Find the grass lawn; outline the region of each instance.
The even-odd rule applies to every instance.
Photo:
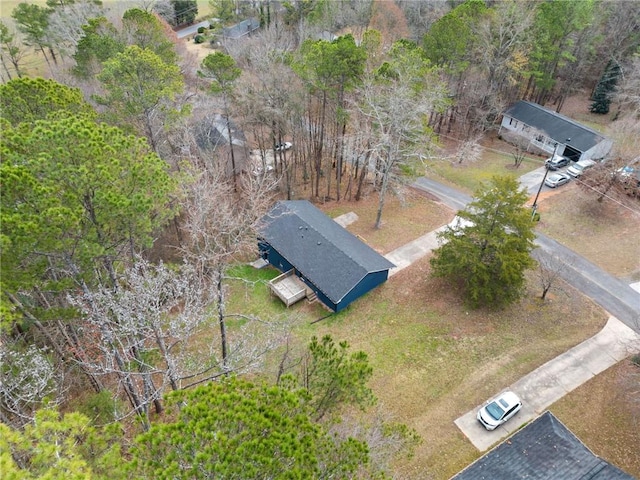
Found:
[[[448,184],[453,185],[469,194],[473,194],[483,183],[487,183],[495,176],[508,176],[516,178],[542,165],[542,159],[531,155],[526,157],[518,169],[514,168],[514,159],[510,152],[511,148],[506,143],[493,139],[485,144],[480,159],[472,163],[458,163],[441,159],[429,161],[425,165],[425,172],[427,176]]]
[[[414,457],[397,467],[403,478],[448,478],[480,455],[452,423],[455,419],[546,361],[598,331],[603,325],[606,317],[600,309],[581,299],[579,294],[566,286],[556,289],[553,300],[543,303],[539,301],[534,275],[531,279],[531,290],[522,302],[504,311],[470,311],[462,305],[457,294],[444,283],[429,278],[428,258],[395,275],[381,288],[354,304],[348,311],[317,324],[318,335],[330,332],[335,338],[348,340],[351,345],[368,353],[374,368],[373,388],[380,401],[399,420],[416,429],[423,439]]]
[[[640,281],[640,242],[637,237],[640,230],[640,203],[633,207],[635,211],[629,209],[609,200],[597,202],[595,198],[586,194],[576,185],[571,183],[545,196],[539,201],[541,218],[538,229],[585,257],[612,275],[628,280],[629,282]]]
[[[617,466],[635,477],[640,479],[640,450],[639,446],[640,416],[637,406],[640,399],[637,389],[640,368],[627,360],[612,367],[589,381],[551,406],[550,410],[559,418],[597,455],[611,461]],[[635,385],[628,381],[635,375]]]
[[[454,216],[452,212],[442,208],[439,204],[429,201],[423,192],[409,188],[405,188],[402,193],[402,197],[391,195],[387,196],[382,215],[382,228],[378,229],[374,228],[377,211],[377,194],[371,194],[360,204],[353,202],[331,202],[319,206],[328,215],[333,218],[348,212],[355,210],[359,216],[359,220],[349,226],[348,230],[380,253],[385,254],[403,245],[407,242],[450,222]],[[397,214],[402,214],[402,221],[398,221]],[[365,204],[367,208],[360,208]]]
[[[537,299],[540,293],[536,273],[531,271],[527,295],[521,302],[503,311],[471,311],[465,308],[456,292],[443,282],[429,278],[429,261],[425,258],[394,276],[385,284],[354,303],[344,311],[311,324],[329,313],[322,308],[302,302],[287,311],[295,315],[295,336],[298,348],[307,343],[312,335],[331,334],[335,340],[347,340],[353,349],[366,351],[375,370],[371,385],[383,409],[396,419],[415,429],[424,439],[412,458],[399,460],[394,469],[397,478],[426,479],[447,479],[481,455],[452,423],[456,418],[548,360],[597,332],[605,323],[607,316],[602,310],[565,284],[556,285],[545,303]],[[347,228],[362,236],[376,249],[384,253],[447,222],[453,214],[425,197],[412,192],[403,203],[397,200],[390,201],[383,215],[385,222],[379,233],[371,229],[378,199],[373,195],[357,203],[327,204],[320,206],[333,216],[350,211],[357,213],[360,219]],[[278,314],[286,311],[278,300],[269,296],[266,285],[258,283],[250,287],[239,287],[234,296],[234,303],[239,307],[244,304],[255,312]],[[254,279],[261,275],[265,281],[278,273],[267,268],[259,273],[243,272]],[[588,446],[590,438],[581,438]]]

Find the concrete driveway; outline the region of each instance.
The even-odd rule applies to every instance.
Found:
[[[523,408],[509,422],[493,431],[486,431],[475,418],[480,405],[457,419],[455,423],[479,451],[483,452],[541,414],[551,405],[568,393],[598,374],[634,353],[640,352],[640,335],[614,317],[610,317],[606,325],[599,333],[543,365],[505,389],[515,392],[523,401]]]
[[[519,181],[521,186],[525,188],[527,192],[531,195],[535,195],[539,188],[543,180],[546,170],[547,169],[543,166],[529,172],[519,177]],[[550,189],[546,186],[542,186],[542,191]]]

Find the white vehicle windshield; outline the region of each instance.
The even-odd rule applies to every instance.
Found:
[[[498,402],[491,402],[491,403],[487,405],[486,409],[489,414],[496,420],[500,420],[503,416],[505,412],[497,403]]]

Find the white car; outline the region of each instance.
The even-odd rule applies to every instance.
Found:
[[[283,142],[285,143],[276,144],[275,149],[275,151],[279,151],[278,152],[291,149],[292,147],[292,143],[290,142]]]
[[[572,165],[567,169],[567,173],[573,177],[578,177],[584,173],[584,171],[594,166],[596,163],[595,161],[586,159],[588,160],[581,160]]]
[[[571,177],[565,173],[559,172],[558,173],[554,173],[548,176],[544,183],[550,188],[554,188],[558,187],[567,183],[571,180]]]
[[[516,394],[510,391],[508,391],[501,394],[489,402],[480,409],[477,414],[478,421],[488,430],[493,430],[506,422],[514,416],[522,407],[522,402]]]

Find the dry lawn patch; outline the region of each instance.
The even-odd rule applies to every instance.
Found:
[[[448,478],[480,455],[453,423],[456,418],[537,367],[599,331],[606,321],[606,314],[597,306],[566,284],[558,282],[547,301],[541,302],[537,274],[533,271],[529,273],[527,294],[522,301],[502,311],[468,310],[456,290],[441,280],[429,278],[429,259],[425,258],[396,275],[383,285],[353,304],[345,311],[303,329],[306,335],[331,334],[335,339],[348,341],[353,349],[368,352],[374,371],[372,387],[381,404],[399,420],[416,429],[423,439],[412,459],[399,461],[395,471],[397,478]],[[405,208],[396,200],[390,203],[386,215],[387,222],[379,232],[359,230],[377,251],[385,252],[411,240],[448,221],[451,212],[421,196],[414,196]],[[353,232],[357,224],[364,223],[375,212],[377,199],[373,196],[358,203],[319,206],[333,216],[353,210],[361,219],[349,228]],[[446,211],[435,222],[417,215],[425,215],[433,208]],[[417,229],[416,223],[429,228]]]
[[[606,317],[600,309],[567,286],[556,292],[556,300],[541,303],[534,273],[530,279],[530,290],[522,301],[503,311],[467,310],[456,292],[444,283],[429,277],[429,262],[427,257],[393,277],[383,286],[352,305],[347,311],[317,324],[317,335],[329,333],[337,339],[345,339],[356,349],[361,349],[369,354],[374,371],[372,386],[381,403],[399,420],[416,429],[424,440],[413,458],[396,466],[401,478],[448,478],[480,455],[459,431],[452,421],[540,365],[594,334],[604,325]]]
[[[550,410],[569,428],[597,455],[606,459],[636,478],[640,478],[640,437],[640,397],[637,392],[637,377],[640,373],[639,368],[627,360],[614,366],[592,379],[551,406]],[[630,394],[630,390],[636,393]]]
[[[538,227],[541,231],[588,259],[612,275],[634,281],[640,280],[640,243],[637,236],[640,231],[640,204],[634,211],[608,200],[600,202],[585,193],[576,184],[568,184],[552,196],[544,197],[539,201],[541,217]]]
[[[349,231],[380,253],[385,254],[441,226],[450,222],[454,215],[440,204],[431,200],[429,195],[416,189],[409,187],[403,189],[400,196],[388,195],[382,214],[382,225],[380,229],[374,229],[378,205],[378,197],[376,193],[370,193],[358,202],[354,201],[328,202],[317,206],[332,218],[353,211],[357,213],[359,219],[347,227]]]

